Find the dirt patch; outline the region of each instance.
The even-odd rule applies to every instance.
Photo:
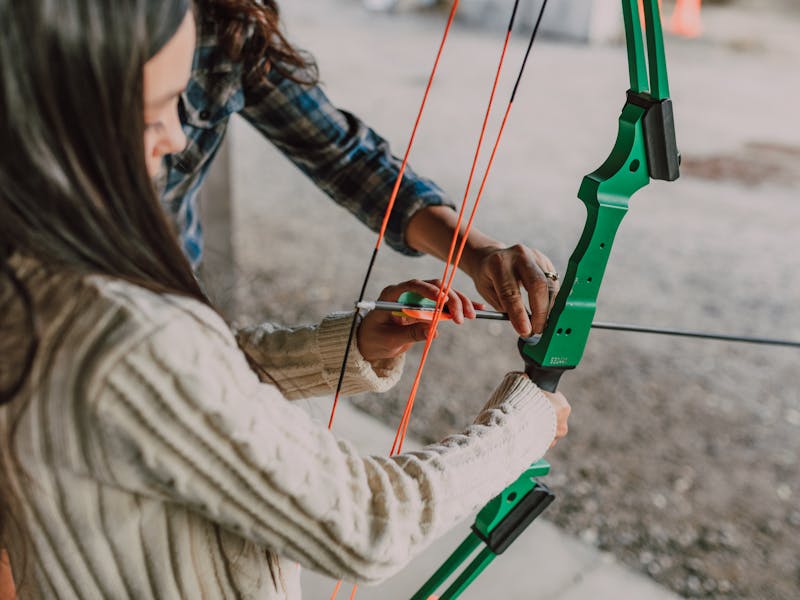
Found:
[[[729,181],[749,186],[754,186],[766,184],[791,185],[800,183],[800,147],[763,142],[750,142],[734,153],[702,156],[694,156],[690,155],[682,157],[681,172],[683,176],[696,177],[713,181]]]

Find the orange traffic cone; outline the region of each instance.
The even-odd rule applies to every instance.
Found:
[[[701,11],[701,0],[677,0],[676,6],[672,15],[667,29],[672,34],[690,38],[698,37],[702,34]]]
[[[642,30],[644,31],[646,26],[643,3],[644,0],[638,0],[639,17]],[[659,17],[661,14],[661,6],[662,2],[659,0],[658,4],[659,12]]]

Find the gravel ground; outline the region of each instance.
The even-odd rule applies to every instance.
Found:
[[[797,350],[595,331],[579,368],[561,381],[574,409],[569,437],[550,455],[558,501],[546,514],[549,519],[687,597],[775,599],[800,599],[800,371]],[[798,18],[793,6],[780,13],[757,10],[749,5],[709,7],[704,13],[707,37],[698,41],[669,40],[668,53],[684,175],[676,184],[653,184],[638,194],[619,233],[599,302],[598,319],[751,334],[800,338],[798,251],[800,139],[792,98],[800,92]],[[546,251],[562,270],[583,223],[583,208],[574,196],[581,176],[597,165],[610,150],[627,81],[622,47],[583,47],[545,41],[537,46],[491,180],[478,226],[504,240],[527,243]],[[375,237],[324,198],[257,136],[239,122],[234,131],[239,313],[242,319],[273,318],[286,322],[308,321],[352,304]],[[296,40],[317,55],[331,96],[364,118],[402,149],[441,25],[435,15],[369,16],[346,0],[320,0],[312,6],[286,5],[288,25]],[[520,368],[513,332],[502,324],[481,322],[444,330],[432,355],[411,423],[412,434],[430,441],[467,424],[505,371]],[[489,33],[455,30],[413,159],[415,165],[459,198],[497,49],[497,39]],[[386,249],[380,259],[369,294],[408,277],[440,275],[441,266],[428,258],[410,260]],[[394,425],[399,421],[412,368],[392,394],[354,398],[355,404]],[[518,56],[525,41],[517,39],[509,56]]]

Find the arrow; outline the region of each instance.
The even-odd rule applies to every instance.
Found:
[[[720,341],[769,345],[800,348],[800,341],[782,339],[718,333],[693,330],[668,328],[609,322],[596,321],[591,324],[592,329],[632,332],[681,337],[705,339]],[[390,311],[400,315],[422,320],[429,320],[435,311],[435,307],[421,304],[381,301],[363,301],[356,304],[356,308],[367,311],[374,310]],[[483,310],[475,309],[476,318],[481,319],[509,321],[508,313],[489,310]],[[447,320],[451,318],[448,309],[444,308],[441,318]]]

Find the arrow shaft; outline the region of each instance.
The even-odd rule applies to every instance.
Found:
[[[642,333],[713,340],[721,341],[790,347],[800,347],[800,341],[754,336],[727,334],[684,329],[677,329],[619,323],[595,321],[592,325],[592,329]],[[412,313],[434,313],[435,307],[407,304],[398,302],[376,301],[374,302],[361,302],[356,305],[358,309],[369,310],[380,310],[405,313],[409,316],[423,316]],[[483,319],[509,321],[509,316],[505,313],[488,310],[476,310],[476,318]],[[446,307],[444,312],[448,313]]]

